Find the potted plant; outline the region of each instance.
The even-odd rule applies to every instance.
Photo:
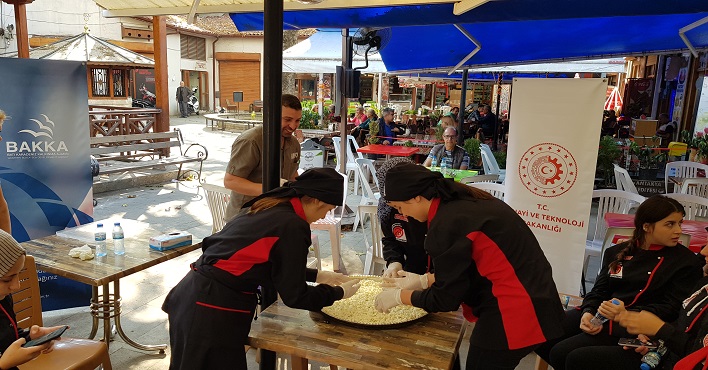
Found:
[[[468,154],[470,159],[470,168],[481,168],[481,151],[480,146],[481,142],[474,138],[469,138],[464,141],[463,147]]]
[[[659,158],[655,152],[655,147],[645,145],[641,147],[635,143],[631,143],[634,145],[630,145],[630,150],[632,154],[636,155],[639,161],[639,179],[644,180],[656,180],[657,178]]]
[[[621,155],[621,151],[613,138],[609,136],[605,136],[600,139],[596,168],[596,176],[604,180],[604,187],[614,183],[613,179],[614,173],[614,165],[615,163]]]
[[[696,151],[696,161],[699,161],[704,164],[708,164],[708,134],[699,132],[697,132],[696,135],[695,144],[697,148]],[[705,130],[708,131],[708,128]]]

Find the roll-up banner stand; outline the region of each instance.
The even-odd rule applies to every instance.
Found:
[[[510,115],[510,125],[507,162],[505,200],[526,221],[538,240],[553,269],[553,276],[559,292],[577,294],[580,289],[582,266],[590,212],[604,101],[607,87],[607,79],[514,79]]]
[[[4,88],[0,100],[0,107],[11,118],[3,124],[0,145],[0,183],[10,211],[13,237],[20,242],[52,235],[57,231],[93,221],[92,182],[90,167],[87,78],[86,65],[80,62],[5,58],[0,58],[0,79]],[[88,305],[91,295],[91,286],[42,272],[39,276],[43,310],[50,310]]]

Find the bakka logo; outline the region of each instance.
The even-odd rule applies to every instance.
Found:
[[[523,155],[519,164],[519,175],[522,182],[527,189],[538,196],[547,197],[554,197],[562,195],[570,189],[574,184],[577,178],[577,164],[572,154],[566,149],[558,144],[550,143],[542,143],[529,148]]]
[[[54,158],[61,157],[67,157],[69,152],[65,142],[53,140],[55,125],[53,121],[48,116],[41,114],[45,122],[35,119],[29,119],[37,125],[36,130],[30,129],[23,129],[18,131],[18,134],[26,134],[31,137],[25,141],[6,141],[6,151],[8,159],[31,158],[43,158],[50,157]]]

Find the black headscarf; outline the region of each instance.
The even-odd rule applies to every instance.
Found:
[[[251,206],[258,200],[268,197],[274,198],[299,197],[306,195],[331,205],[342,205],[344,197],[344,177],[338,172],[331,168],[313,168],[307,170],[295,179],[295,181],[287,182],[282,186],[262,194],[259,196],[244,204],[242,208],[246,208]]]
[[[386,175],[385,186],[386,192],[385,197],[386,201],[406,201],[420,195],[428,199],[435,197],[439,197],[446,200],[456,197],[456,193],[454,180],[444,178],[442,174],[438,172],[432,171],[425,167],[409,163],[400,163],[389,170]]]

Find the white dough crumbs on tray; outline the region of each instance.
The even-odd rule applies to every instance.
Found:
[[[398,324],[412,321],[427,315],[426,311],[420,308],[407,305],[400,305],[392,308],[388,314],[378,312],[374,305],[375,297],[383,291],[380,281],[362,279],[360,282],[360,288],[351,298],[335,301],[333,305],[322,308],[322,312],[338,320],[365,325],[385,325]]]

